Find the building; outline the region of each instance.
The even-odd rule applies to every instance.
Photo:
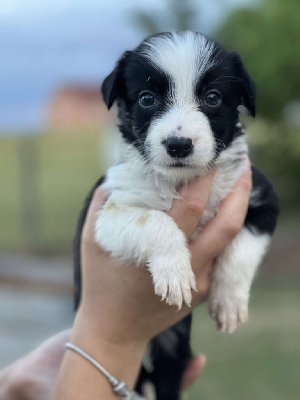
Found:
[[[50,103],[48,110],[47,121],[49,128],[60,129],[58,128],[69,129],[67,128],[76,129],[91,128],[105,126],[111,124],[113,120],[113,114],[108,112],[107,108],[103,101],[100,89],[100,87],[78,85],[74,84],[63,87],[57,90],[52,97]]]

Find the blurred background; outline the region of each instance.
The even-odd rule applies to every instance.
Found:
[[[112,161],[106,149],[116,132],[113,128],[114,116],[106,110],[100,95],[101,83],[123,51],[133,48],[146,36],[155,32],[179,29],[197,30],[216,38],[224,45],[240,52],[250,73],[258,87],[258,117],[247,122],[252,161],[271,179],[280,198],[281,216],[271,249],[253,286],[250,308],[250,321],[233,335],[227,336],[217,333],[205,306],[196,311],[193,335],[194,350],[208,355],[208,364],[200,380],[189,393],[188,399],[257,400],[300,399],[300,229],[299,225],[300,201],[300,0],[143,0],[137,1],[67,0],[0,0],[0,262],[0,368],[20,357],[50,335],[72,324],[72,241],[79,212],[88,190]]]

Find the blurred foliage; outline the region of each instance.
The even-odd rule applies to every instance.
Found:
[[[199,6],[196,7],[195,3],[191,0],[166,0],[167,6],[166,12],[158,14],[140,11],[135,13],[134,18],[135,22],[139,25],[146,34],[151,35],[161,32],[172,30],[191,30],[196,29],[196,22],[199,15]]]
[[[245,6],[233,9],[213,36],[227,47],[237,50],[242,56],[246,67],[256,84],[258,95],[257,107],[259,118],[257,122],[249,124],[252,161],[267,174],[273,183],[276,191],[279,195],[282,211],[286,213],[300,208],[300,170],[299,165],[300,159],[299,128],[289,126],[288,122],[283,121],[283,111],[287,103],[300,99],[300,57],[299,53],[300,27],[300,0],[259,0],[254,2],[251,8]],[[198,30],[201,25],[201,2],[174,0],[166,0],[168,6],[167,11],[157,15],[152,12],[136,14],[136,21],[149,35],[160,31],[185,29]]]
[[[300,211],[300,167],[300,129],[292,128],[282,121],[271,122],[263,119],[259,119],[248,126],[248,139],[250,146],[250,153],[253,164],[260,168],[272,182],[279,197],[281,209],[281,214],[286,216],[291,213]]]
[[[37,170],[35,175],[38,197],[36,201],[39,232],[38,239],[33,248],[28,241],[28,232],[24,232],[21,213],[23,200],[20,191],[20,180],[22,176],[21,165],[18,156],[18,148],[22,139],[14,138],[0,139],[0,178],[2,189],[0,200],[0,219],[1,223],[0,236],[0,251],[25,251],[50,253],[71,252],[74,234],[79,213],[82,207],[84,199],[92,186],[106,168],[105,162],[100,156],[101,148],[105,147],[105,135],[99,136],[99,130],[95,130],[75,132],[49,131],[28,140],[33,141],[36,149],[36,158]]]
[[[281,120],[282,112],[287,103],[298,100],[300,95],[300,58],[299,54],[300,22],[300,0],[262,0],[253,2],[253,6],[249,8],[242,7],[233,9],[222,25],[214,35],[222,44],[233,48],[240,52],[250,73],[256,82],[258,90],[258,108],[260,116],[273,120]],[[166,11],[159,14],[151,12],[137,12],[134,17],[139,26],[149,35],[168,30],[198,30],[201,25],[201,1],[164,0],[167,6]]]
[[[273,120],[281,120],[282,112],[287,103],[300,98],[300,48],[299,44],[300,36],[300,0],[260,0],[251,8],[237,8],[231,13],[215,36],[224,44],[238,50],[241,54],[250,73],[257,85],[258,97],[258,111],[260,116]]]
[[[250,8],[243,7],[234,9],[214,35],[222,43],[235,49],[240,52],[250,73],[256,82],[258,90],[258,108],[260,116],[273,120],[281,120],[284,106],[289,102],[299,100],[300,86],[300,62],[299,49],[300,27],[300,0],[262,0],[253,3],[255,4]],[[148,34],[154,34],[162,31],[173,30],[199,30],[201,13],[201,2],[174,0],[166,0],[167,8],[165,12],[158,14],[150,12],[137,12],[134,17],[136,22]]]
[[[215,34],[216,39],[226,46],[236,49],[243,57],[246,67],[256,84],[257,90],[257,105],[258,115],[265,120],[259,119],[257,123],[250,125],[249,133],[253,131],[253,138],[249,135],[252,151],[252,159],[256,165],[262,169],[274,184],[276,190],[279,195],[282,212],[299,211],[300,188],[299,184],[300,178],[300,147],[299,128],[291,127],[288,122],[283,120],[283,111],[287,104],[300,99],[300,56],[299,52],[300,26],[300,0],[260,0],[251,8],[235,8]]]

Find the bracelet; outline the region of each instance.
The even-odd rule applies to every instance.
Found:
[[[104,375],[112,386],[113,391],[121,398],[127,400],[145,400],[145,398],[140,396],[137,392],[130,392],[128,387],[126,383],[122,381],[118,380],[106,370],[103,366],[84,351],[72,343],[68,342],[65,346],[65,348],[71,350],[80,355],[88,361],[99,371]]]

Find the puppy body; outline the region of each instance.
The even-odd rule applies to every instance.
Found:
[[[179,197],[177,191],[183,180],[179,170],[179,178],[171,180],[144,167],[142,160],[126,145],[120,163],[111,168],[108,172],[103,186],[109,190],[110,195],[108,200],[100,212],[96,224],[96,241],[114,257],[126,261],[133,261],[137,264],[147,264],[153,278],[155,291],[170,303],[181,307],[183,300],[189,305],[191,301],[191,289],[196,289],[193,275],[190,264],[190,258],[187,248],[186,239],[174,222],[165,212],[169,210],[174,199]],[[207,206],[194,238],[200,230],[216,212],[219,204],[227,195],[244,169],[240,154],[248,151],[244,136],[239,136],[228,149],[224,151],[216,163],[217,169]],[[243,308],[247,308],[245,303],[257,263],[244,266],[248,270],[252,270],[243,295]],[[256,241],[261,244],[261,249],[258,254],[258,263],[268,241],[259,237]],[[236,280],[234,266],[230,272],[233,280]],[[224,289],[224,297],[227,289],[233,296],[232,287]],[[236,268],[241,269],[240,260],[236,260]],[[236,326],[224,326],[224,330],[231,330]],[[220,302],[225,301],[220,292]],[[235,312],[228,308],[228,313]],[[215,294],[211,293],[212,300]]]
[[[119,128],[122,134],[117,162],[101,181],[109,193],[108,199],[99,212],[95,228],[95,238],[97,243],[115,258],[147,266],[152,276],[155,292],[169,303],[180,308],[184,302],[189,306],[192,298],[192,290],[196,290],[195,276],[191,268],[189,252],[185,236],[172,219],[166,214],[182,185],[210,170],[213,166],[217,168],[207,206],[194,238],[215,214],[221,201],[226,197],[245,168],[245,155],[248,151],[244,129],[240,123],[238,107],[243,104],[254,116],[255,112],[255,88],[237,53],[228,51],[197,32],[174,32],[161,34],[147,39],[133,51],[124,53],[113,72],[104,81],[102,89],[104,99],[109,109],[116,100],[118,106]],[[247,320],[249,290],[256,271],[266,250],[275,227],[278,213],[277,199],[271,185],[259,171],[253,167],[253,189],[244,227],[232,242],[218,258],[212,279],[209,301],[211,315],[217,322],[218,329],[225,332],[233,332],[239,323]],[[143,369],[138,385],[140,392],[146,380],[154,382],[157,400],[178,399],[180,377],[190,353],[189,342],[190,317],[156,338],[152,343],[152,363],[156,366],[155,373]],[[79,223],[75,255],[75,275],[77,282],[77,305],[80,297],[80,236],[91,195]],[[170,376],[166,381],[162,377],[168,369]],[[165,343],[173,343],[171,350]],[[166,337],[178,338],[170,341]]]

